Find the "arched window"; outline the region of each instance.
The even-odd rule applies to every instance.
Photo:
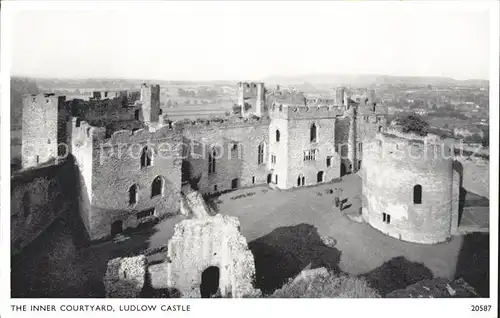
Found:
[[[413,189],[413,200],[414,204],[421,204],[422,202],[422,186],[420,185],[415,185]]]
[[[297,186],[303,186],[305,181],[305,179],[303,175],[302,174],[298,176],[297,181]]]
[[[138,200],[138,186],[135,184],[129,188],[129,204],[136,204]]]
[[[324,171],[323,173],[323,171],[319,171],[317,174],[317,181],[318,183],[323,182]]]
[[[31,213],[31,201],[29,193],[25,193],[23,196],[22,201],[22,205],[23,215],[24,217],[28,217]]]
[[[152,165],[152,152],[147,146],[143,148],[141,154],[141,167],[147,167]]]
[[[317,134],[317,128],[315,124],[313,123],[310,128],[310,142],[316,142]]]
[[[163,195],[163,178],[160,176],[158,176],[153,180],[152,185],[151,196],[153,197],[159,195]]]
[[[212,153],[209,153],[208,164],[209,164],[208,171],[209,174],[215,173],[216,169],[216,156],[217,154],[215,148],[214,150],[213,148]]]
[[[279,142],[280,140],[280,134],[279,130],[276,130],[276,142]]]
[[[258,163],[259,165],[263,163],[264,161],[264,154],[265,144],[263,141],[258,147]]]

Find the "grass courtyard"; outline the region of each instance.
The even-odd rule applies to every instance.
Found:
[[[343,214],[351,209],[358,210],[361,181],[356,175],[344,176],[342,181],[286,191],[272,190],[265,186],[237,190],[220,196],[216,200],[220,213],[239,217],[242,231],[255,258],[256,268],[256,286],[266,292],[271,292],[305,268],[326,267],[334,271],[363,276],[384,294],[396,289],[400,289],[420,280],[434,277],[453,278],[463,277],[485,297],[489,292],[489,236],[486,232],[456,236],[446,243],[426,245],[403,242],[385,235],[365,224],[353,222]],[[12,268],[12,297],[103,297],[102,278],[105,272],[107,262],[114,257],[132,255],[164,246],[173,234],[174,226],[184,217],[176,216],[149,227],[144,227],[126,236],[125,240],[118,242],[111,241],[86,247],[79,247],[75,242],[74,235],[63,220],[59,220],[16,261]],[[334,197],[328,190],[342,188],[342,196],[348,199],[348,208],[341,212],[338,208],[334,208]],[[329,236],[336,240],[335,247],[327,247],[319,237]],[[159,253],[150,257],[151,261],[161,261],[164,253]]]

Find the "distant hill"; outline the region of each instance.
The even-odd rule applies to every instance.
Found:
[[[400,84],[415,85],[425,85],[429,84],[434,85],[438,84],[443,85],[468,85],[487,86],[490,81],[473,79],[467,80],[458,80],[447,77],[425,77],[403,76],[396,76],[369,74],[365,75],[337,74],[303,74],[305,75],[289,76],[272,76],[265,79],[265,82],[270,84],[297,85],[307,84],[312,85],[349,85],[354,86],[383,85],[396,85]]]

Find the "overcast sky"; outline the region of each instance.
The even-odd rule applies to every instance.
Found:
[[[156,7],[139,5],[126,9],[122,6],[109,7],[105,10],[65,11],[23,11],[12,14],[12,74],[51,77],[108,77],[177,80],[213,80],[262,79],[268,76],[327,73],[342,74],[378,74],[420,76],[446,76],[459,79],[488,78],[489,38],[489,14],[483,8],[474,9],[449,4],[445,7],[430,4],[412,6],[391,2],[369,5],[364,2],[345,3],[325,2],[230,2],[214,3],[196,2],[180,3],[157,3]]]

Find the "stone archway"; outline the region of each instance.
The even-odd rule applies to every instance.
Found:
[[[319,183],[323,182],[324,174],[324,172],[323,171],[319,171],[317,174],[317,183]]]
[[[203,271],[201,276],[201,280],[200,289],[201,298],[210,298],[217,294],[219,287],[220,275],[220,271],[219,267],[214,266],[210,266]]]

